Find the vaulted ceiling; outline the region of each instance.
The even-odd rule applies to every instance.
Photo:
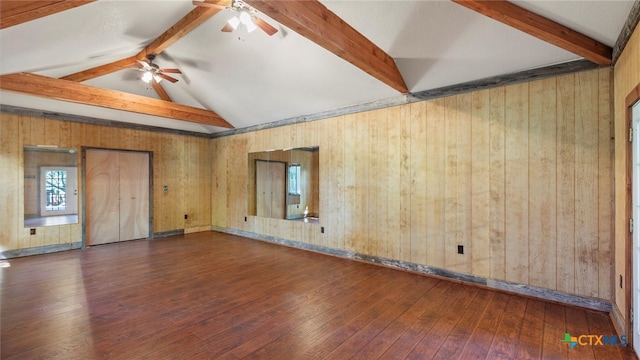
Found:
[[[0,103],[4,109],[30,109],[52,114],[60,114],[206,134],[218,133],[232,128],[247,129],[274,123],[357,109],[368,104],[397,102],[461,84],[567,64],[607,66],[615,59],[615,47],[630,18],[637,17],[637,1],[484,1],[468,0],[438,1],[320,0],[295,1],[249,0],[244,1],[259,11],[259,16],[278,30],[273,36],[259,30],[249,33],[242,27],[232,32],[219,31],[235,13],[224,8],[232,0],[205,0],[223,7],[198,6],[190,0],[152,1],[101,0],[97,1],[4,1],[0,2]],[[181,69],[182,74],[171,74],[178,82],[161,81],[160,86],[141,82],[136,60],[143,60],[147,54],[158,54],[155,61],[160,67]]]

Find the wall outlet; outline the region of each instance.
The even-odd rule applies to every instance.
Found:
[[[31,228],[30,231],[30,235],[36,235],[36,230],[35,228]]]
[[[244,220],[246,222],[247,222],[247,218],[245,215]]]
[[[188,214],[185,214],[184,217],[184,219],[188,219]]]
[[[324,233],[324,227],[321,227],[321,233]]]
[[[464,246],[462,245],[458,245],[457,248],[457,253],[460,254],[464,254]]]

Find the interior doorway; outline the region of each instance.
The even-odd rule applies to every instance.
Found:
[[[151,196],[150,183],[151,165],[150,154],[146,152],[122,151],[95,149],[90,149],[85,152],[85,245],[93,245],[145,238],[149,238],[151,226],[150,222]]]

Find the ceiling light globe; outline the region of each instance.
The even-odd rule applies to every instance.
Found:
[[[253,22],[251,18],[251,15],[246,11],[241,11],[239,18],[240,22],[248,26],[249,24],[253,24]]]
[[[232,27],[235,31],[240,23],[240,19],[237,19],[239,18],[235,16],[228,20],[228,22]]]
[[[149,73],[148,71],[144,73],[141,79],[145,82],[148,83],[150,82],[153,77],[153,76],[150,71]]]

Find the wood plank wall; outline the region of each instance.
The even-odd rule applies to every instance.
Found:
[[[614,68],[614,97],[613,102],[615,117],[615,209],[616,216],[615,227],[615,277],[625,276],[626,246],[626,241],[628,230],[628,220],[626,216],[626,174],[625,169],[629,160],[626,150],[628,142],[628,132],[626,114],[625,98],[640,82],[640,27],[637,27],[619,58]],[[627,307],[632,304],[626,304],[625,292],[628,291],[625,287],[626,281],[622,288],[616,285],[614,303],[620,316],[625,319],[627,312]]]
[[[537,286],[579,295],[608,299],[612,298],[613,224],[613,155],[611,93],[612,78],[610,69],[602,69],[377,110],[214,139],[212,225],[339,249],[422,264],[492,278]],[[247,153],[268,150],[313,145],[320,146],[320,225],[252,217],[247,217]],[[464,245],[464,255],[457,254],[457,245]]]
[[[154,155],[154,217],[153,232],[160,232],[184,229],[188,232],[210,230],[211,202],[206,200],[211,197],[211,139],[203,138],[70,122],[4,113],[0,113],[0,201],[6,210],[5,216],[0,217],[0,251],[19,249],[76,242],[82,240],[82,229],[80,224],[45,227],[37,228],[34,236],[29,235],[29,229],[24,228],[23,212],[24,196],[24,167],[23,146],[43,144],[80,149],[82,146],[126,150],[152,151]],[[78,155],[79,175],[81,171],[80,150]],[[163,185],[169,185],[169,192],[162,191]],[[188,219],[184,220],[184,214],[189,214]],[[80,184],[81,195],[83,190]]]

